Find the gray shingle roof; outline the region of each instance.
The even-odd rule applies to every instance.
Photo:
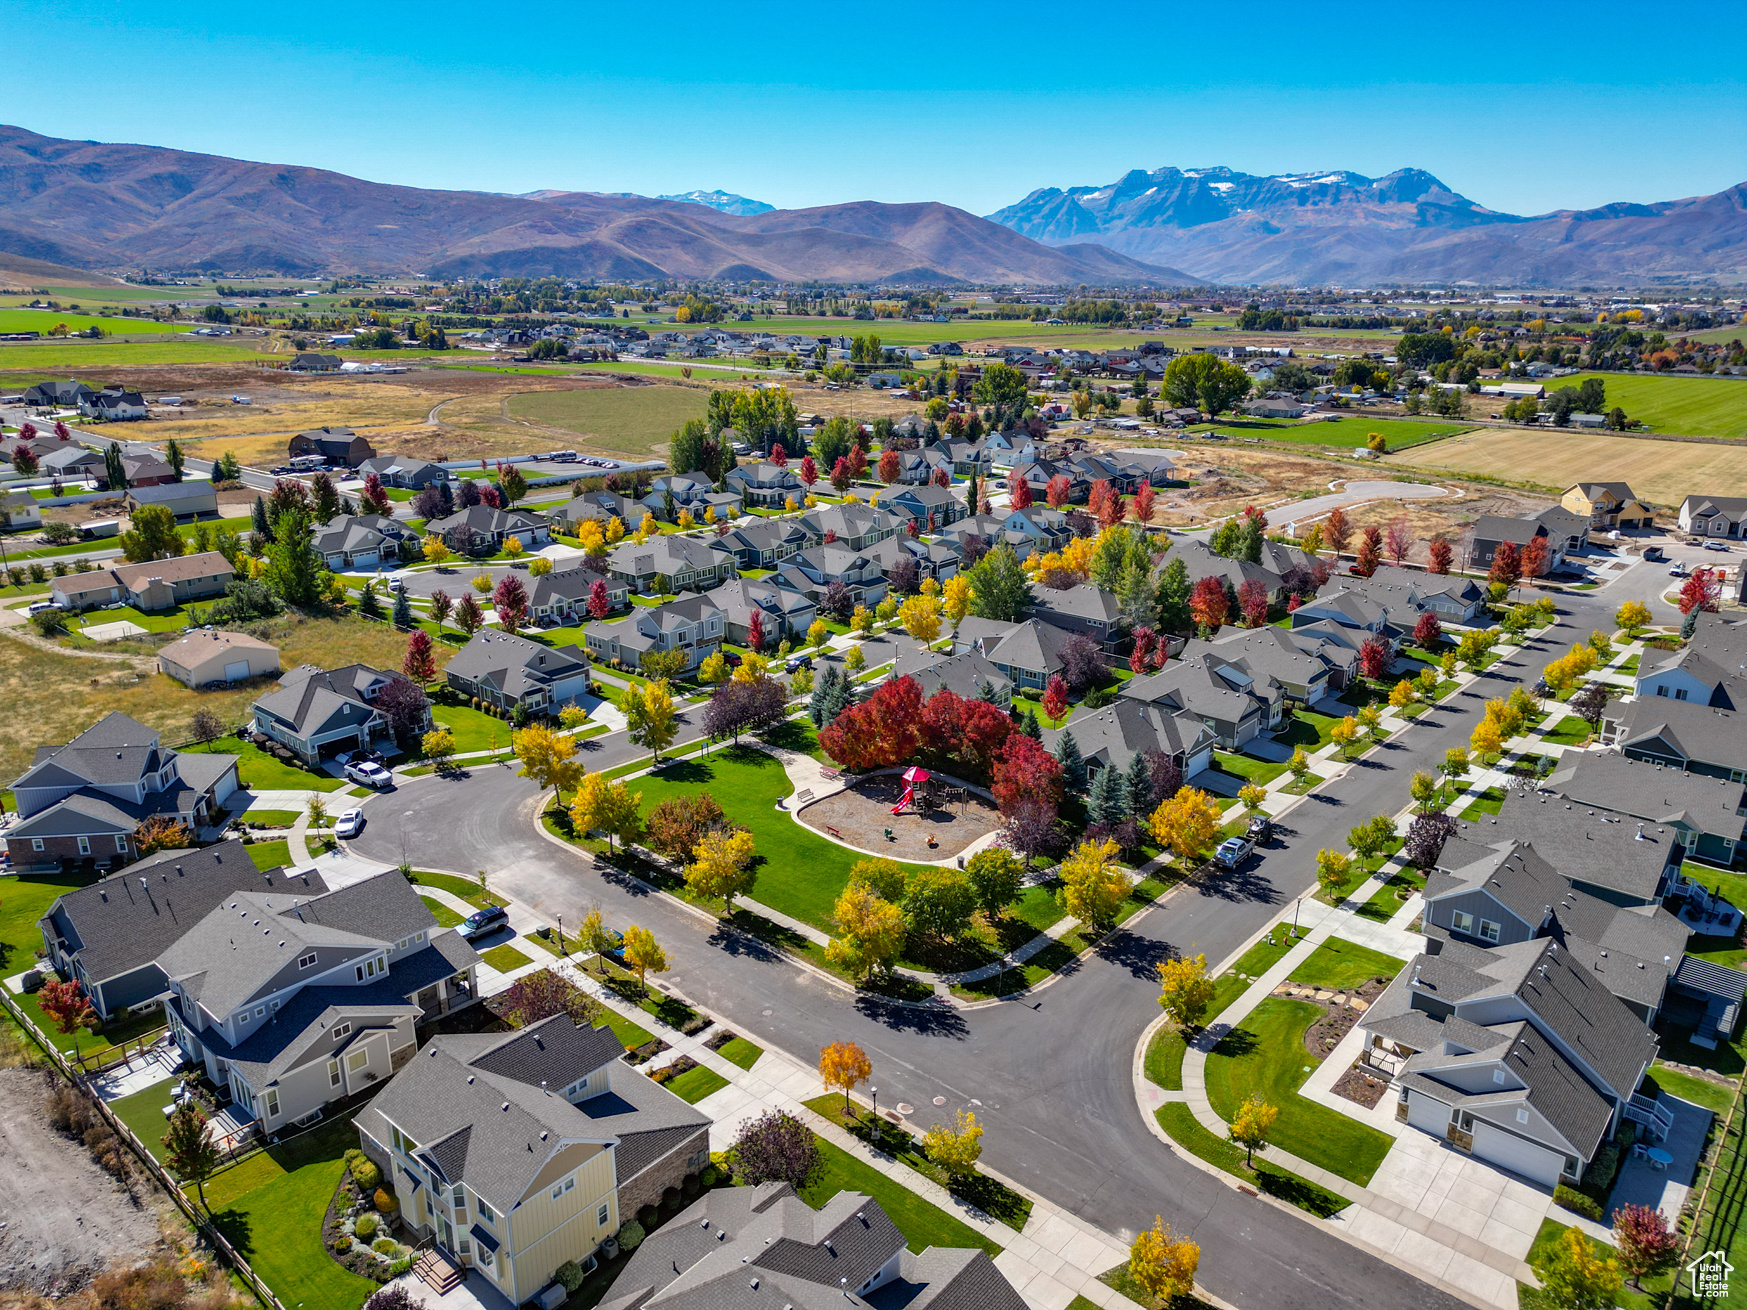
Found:
[[[1173,713],[1170,708],[1122,696],[1114,702],[1098,710],[1081,707],[1061,729],[1043,729],[1043,743],[1053,754],[1064,733],[1071,732],[1083,758],[1125,771],[1134,755],[1153,749],[1169,756],[1191,755],[1214,742],[1214,732],[1193,713]]]
[[[1702,833],[1739,841],[1747,822],[1740,813],[1747,791],[1741,782],[1688,773],[1613,754],[1574,752],[1564,756],[1559,767],[1548,780],[1544,787],[1578,804],[1603,808],[1660,825],[1682,823]]]
[[[966,699],[976,699],[985,680],[997,693],[1011,693],[1013,684],[981,654],[971,649],[952,656],[915,648],[900,651],[894,667],[893,678],[911,677],[920,685],[924,701],[943,687]]]
[[[507,696],[518,699],[537,687],[547,687],[554,681],[587,673],[590,666],[585,650],[575,645],[548,647],[518,635],[496,630],[481,630],[452,658],[444,671],[473,682],[490,684]]]
[[[1682,759],[1728,769],[1747,769],[1747,720],[1736,712],[1664,697],[1641,697],[1609,712],[1620,726],[1615,741],[1624,750],[1633,748],[1666,755],[1658,739]]]
[[[1617,815],[1546,795],[1528,795],[1509,789],[1498,814],[1471,822],[1458,820],[1455,836],[1488,847],[1506,839],[1530,843],[1567,879],[1611,889],[1646,903],[1656,898],[1668,863],[1681,852],[1667,829],[1645,824],[1643,838],[1637,836],[1637,824]]]

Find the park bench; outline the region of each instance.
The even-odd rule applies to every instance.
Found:
[[[823,825],[825,831],[833,837],[841,841],[846,840],[841,832],[836,828],[830,825]]]

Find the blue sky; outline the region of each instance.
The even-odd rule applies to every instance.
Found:
[[[943,200],[983,214],[1040,187],[1107,183],[1131,168],[1227,166],[1254,173],[1421,166],[1485,206],[1521,213],[1711,193],[1747,179],[1747,3],[1698,0],[1672,7],[1597,0],[1492,7],[1239,4],[1124,9],[1057,4],[784,6],[705,4],[240,4],[0,0],[10,70],[0,82],[0,120],[49,135],[144,143],[336,170],[394,184],[514,192],[543,188],[658,193],[717,186],[785,207],[859,200]]]

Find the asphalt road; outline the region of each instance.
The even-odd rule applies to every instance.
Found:
[[[1240,1306],[1345,1307],[1453,1307],[1458,1303],[1349,1245],[1306,1219],[1234,1191],[1150,1136],[1136,1103],[1130,1074],[1136,1041],[1157,1012],[1155,966],[1170,953],[1194,951],[1220,962],[1242,947],[1296,897],[1313,889],[1315,851],[1343,844],[1347,829],[1372,815],[1401,808],[1409,775],[1467,739],[1487,700],[1535,677],[1545,662],[1609,618],[1622,597],[1611,588],[1594,597],[1564,598],[1561,623],[1493,667],[1490,673],[1292,811],[1265,858],[1205,886],[1178,889],[1067,975],[1027,998],[972,1012],[902,1006],[847,993],[626,880],[604,877],[588,859],[548,843],[535,828],[538,799],[530,783],[501,766],[456,779],[424,778],[365,804],[371,823],[352,847],[368,857],[463,870],[492,869],[493,885],[551,917],[574,925],[596,904],[616,926],[636,922],[653,929],[675,963],[668,982],[733,1025],[810,1063],[811,1053],[832,1040],[853,1039],[870,1052],[883,1101],[911,1103],[922,1123],[972,1104],[988,1124],[984,1160],[1002,1173],[1113,1234],[1128,1236],[1161,1214],[1202,1244],[1201,1280],[1209,1290]],[[618,734],[589,742],[591,769],[634,757],[636,750]]]

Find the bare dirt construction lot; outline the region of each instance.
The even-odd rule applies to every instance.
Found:
[[[156,1194],[140,1183],[138,1199],[93,1161],[83,1145],[52,1130],[44,1114],[45,1075],[20,1068],[0,1071],[0,1211],[0,1289],[62,1295],[77,1289],[104,1268],[149,1257],[161,1244]]]
[[[1638,497],[1663,507],[1676,508],[1686,495],[1701,491],[1725,495],[1747,483],[1747,443],[1679,441],[1570,430],[1513,428],[1479,431],[1385,457],[1388,466],[1422,471],[1450,471],[1536,485],[1556,495],[1578,482],[1598,478],[1628,482]]]
[[[829,796],[802,810],[798,816],[803,823],[857,849],[883,852],[898,860],[930,863],[948,859],[1001,826],[999,815],[992,803],[949,784],[936,786],[937,805],[925,814],[910,809],[896,817],[891,811],[906,786],[897,775],[881,775]],[[893,833],[892,841],[884,837],[887,828]]]

